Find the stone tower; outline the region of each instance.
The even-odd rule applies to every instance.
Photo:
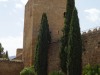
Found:
[[[24,30],[24,38],[23,51],[24,49],[23,53],[23,57],[24,65],[27,66],[32,66],[30,65],[34,64],[34,58],[35,50],[37,39],[39,29],[42,15],[44,11],[47,14],[49,25],[50,30],[52,39],[52,42],[49,49],[48,54],[48,70],[49,72],[53,70],[57,70],[58,69],[59,71],[59,48],[60,46],[59,41],[62,34],[62,31],[61,31],[63,27],[64,23],[64,14],[66,6],[66,0],[28,0],[28,1],[25,7],[25,15]]]

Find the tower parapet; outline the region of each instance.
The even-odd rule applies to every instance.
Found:
[[[89,34],[99,33],[100,31],[100,27],[95,27],[97,28],[93,28],[82,32],[82,35]]]

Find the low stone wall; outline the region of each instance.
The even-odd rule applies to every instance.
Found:
[[[0,58],[0,75],[20,75],[20,71],[24,68],[24,66],[22,61],[16,61],[2,60]]]

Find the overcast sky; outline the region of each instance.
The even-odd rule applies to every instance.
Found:
[[[16,54],[16,49],[18,48],[22,48],[23,46],[23,34],[24,18],[24,5],[26,4],[27,0],[0,0],[0,41],[2,44],[5,50],[8,50],[9,56],[17,55]],[[78,10],[80,22],[81,30],[84,31],[88,30],[92,28],[99,27],[100,25],[100,0],[76,0],[76,6]]]

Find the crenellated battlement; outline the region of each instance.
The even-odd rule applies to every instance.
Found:
[[[82,31],[82,35],[89,34],[100,33],[100,27],[95,27],[97,28],[92,28],[88,30],[84,31]]]
[[[97,28],[89,29],[89,30],[82,33],[83,49],[83,65],[85,65],[89,63],[92,65],[97,64],[99,64],[100,62],[100,27],[95,27]]]

